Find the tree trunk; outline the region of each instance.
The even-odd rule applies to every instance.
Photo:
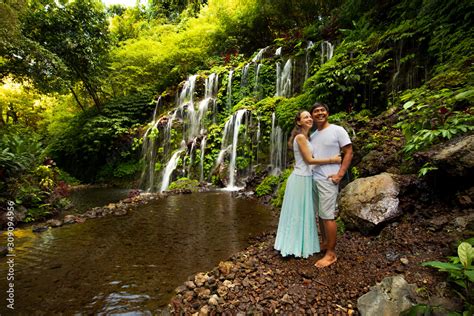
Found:
[[[3,106],[0,102],[0,127],[2,127],[6,126],[5,119],[4,121],[3,114]]]
[[[80,107],[82,111],[86,111],[85,110],[84,106],[83,106],[74,90],[70,85],[69,88],[74,97],[76,101]]]
[[[99,112],[101,112],[101,105],[97,92],[88,81],[84,78],[82,78],[82,81],[87,91],[93,100],[95,105]]]

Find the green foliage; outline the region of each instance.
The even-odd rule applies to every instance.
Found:
[[[272,199],[271,203],[274,207],[279,208],[282,206],[285,191],[288,177],[289,177],[292,171],[293,170],[287,169],[280,176],[280,185],[277,190],[275,198]]]
[[[426,174],[430,172],[439,169],[435,166],[431,164],[433,163],[427,162],[422,167],[418,172],[418,176],[421,177],[425,176]]]
[[[255,191],[257,197],[261,197],[267,195],[273,194],[273,193],[277,187],[280,182],[280,177],[278,176],[272,175],[268,175],[268,176],[264,178],[262,182],[257,186]]]
[[[471,244],[467,242],[463,242],[458,246],[458,250],[457,252],[458,256],[450,258],[450,262],[431,261],[421,264],[424,266],[436,268],[440,271],[448,273],[448,279],[454,286],[457,290],[456,291],[465,303],[466,311],[470,313],[474,312],[474,286],[474,268],[472,265],[472,261],[474,257],[474,250]]]
[[[329,105],[332,113],[352,109],[359,110],[368,107],[379,111],[385,108],[386,102],[384,99],[385,85],[390,64],[389,53],[388,49],[373,47],[367,42],[359,41],[344,41],[340,46],[336,48],[333,58],[323,64],[317,70],[313,76],[309,78],[305,85],[306,90],[316,99]]]
[[[2,135],[0,145],[0,173],[7,177],[17,176],[23,172],[34,169],[41,161],[44,156],[44,150],[38,136],[30,130],[26,129],[10,130],[12,129],[1,129]]]
[[[51,130],[51,138],[48,150],[52,157],[67,171],[81,180],[92,180],[100,168],[107,164],[113,166],[120,162],[138,158],[139,147],[131,147],[137,134],[137,124],[148,117],[153,105],[149,105],[149,98],[147,94],[137,94],[113,100],[105,105],[101,113],[91,110],[83,112],[72,118],[64,125],[62,130]],[[105,175],[113,175],[113,170],[109,173],[105,171]]]
[[[359,178],[360,176],[360,172],[359,168],[358,168],[354,166],[352,168],[351,166],[351,171],[352,177],[354,180]]]
[[[61,169],[58,169],[58,173],[57,178],[58,180],[70,185],[79,185],[81,182],[77,179],[65,171]]]
[[[129,161],[127,162],[122,162],[117,165],[114,170],[113,175],[114,177],[119,178],[124,178],[133,179],[140,172],[142,168],[142,164],[137,161]]]
[[[472,113],[473,89],[464,87],[460,88],[443,88],[439,90],[431,90],[424,86],[420,88],[406,91],[400,98],[403,103],[403,108],[400,112],[400,117],[399,122],[395,126],[403,131],[406,141],[404,151],[410,158],[413,153],[424,149],[443,140],[448,140],[456,136],[464,134],[474,130],[474,121]],[[440,79],[435,77],[436,86],[441,86]],[[444,84],[447,86],[448,82]]]
[[[83,90],[87,93],[98,108],[102,104],[99,95],[98,79],[104,69],[109,46],[107,22],[104,8],[101,2],[97,0],[69,1],[61,3],[51,0],[28,1],[28,6],[24,8],[19,16],[20,26],[17,45],[2,52],[2,57],[7,60],[2,73],[11,73],[18,77],[27,76],[34,82],[36,86],[44,91],[58,91],[72,90],[78,82]]]
[[[197,192],[199,188],[199,181],[186,178],[181,178],[171,183],[168,188],[168,191],[179,190],[189,190],[192,192]]]

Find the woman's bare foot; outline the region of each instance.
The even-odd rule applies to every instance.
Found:
[[[323,268],[328,266],[336,262],[337,260],[337,258],[335,254],[332,254],[326,253],[324,257],[316,262],[315,265],[315,266],[319,268]]]

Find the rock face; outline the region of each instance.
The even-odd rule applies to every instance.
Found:
[[[370,177],[357,179],[347,185],[341,192],[339,200],[339,208],[341,217],[348,227],[359,230],[367,234],[380,224],[397,217],[401,214],[398,196],[400,191],[399,186],[392,175],[388,173],[382,173],[382,174]]]
[[[472,176],[474,172],[474,135],[467,135],[469,136],[462,137],[452,141],[439,148],[439,151],[434,153],[432,157],[433,163],[440,169],[442,169],[451,176],[461,177],[466,178]]]
[[[378,315],[391,316],[398,316],[402,312],[412,306],[416,300],[415,292],[416,286],[407,283],[403,276],[398,275],[383,279],[382,282],[371,288],[369,292],[360,297],[357,302],[358,309],[361,315],[372,316]]]

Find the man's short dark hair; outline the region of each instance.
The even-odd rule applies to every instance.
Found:
[[[325,108],[325,109],[329,114],[329,109],[327,105],[323,103],[319,102],[317,102],[311,107],[310,114],[312,114],[314,110],[315,109],[321,107]]]

